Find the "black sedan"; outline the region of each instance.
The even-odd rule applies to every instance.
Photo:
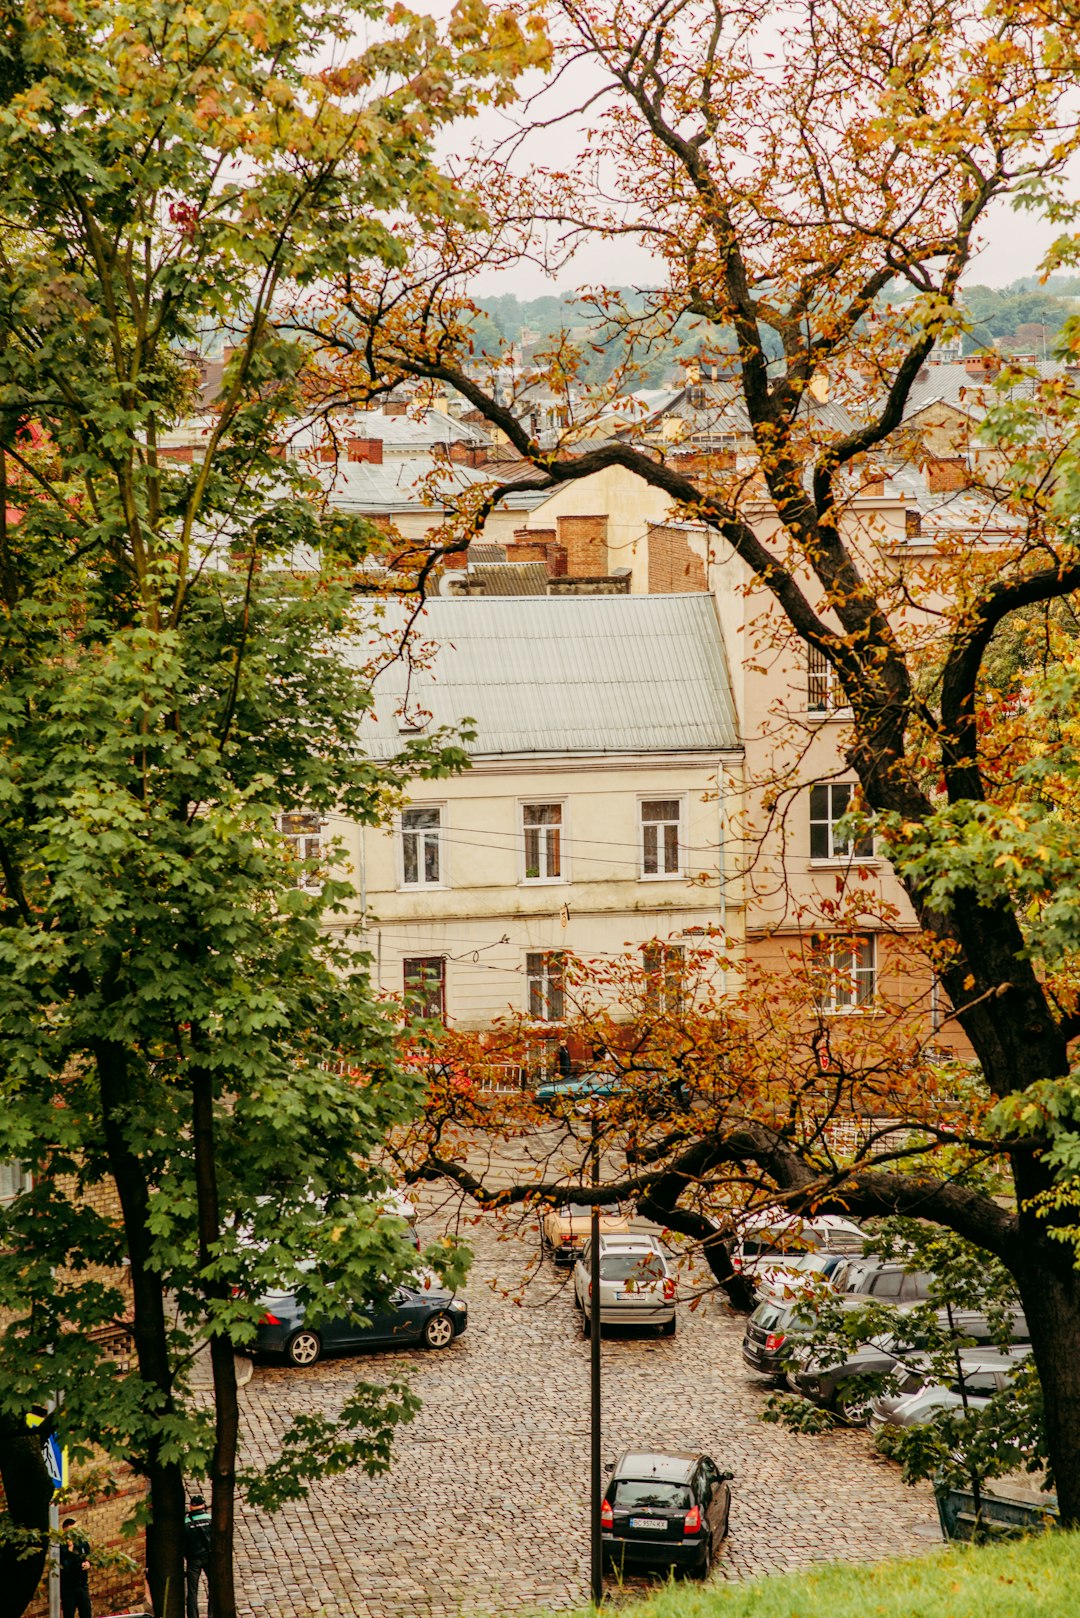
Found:
[[[628,1563],[681,1568],[695,1577],[705,1578],[728,1529],[731,1499],[729,1472],[721,1472],[707,1454],[677,1451],[624,1451],[614,1464],[601,1506],[601,1532],[605,1569],[620,1571]]]
[[[397,1288],[385,1306],[358,1306],[364,1318],[358,1321],[347,1316],[319,1321],[317,1328],[306,1326],[303,1297],[294,1292],[270,1292],[259,1299],[265,1310],[258,1324],[255,1352],[284,1355],[293,1365],[311,1366],[328,1350],[354,1350],[416,1343],[435,1350],[447,1347],[467,1328],[467,1305],[443,1288],[404,1287]]]

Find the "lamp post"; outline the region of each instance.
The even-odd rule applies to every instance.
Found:
[[[603,1578],[601,1520],[601,1498],[603,1490],[603,1478],[601,1453],[600,1268],[599,1232],[600,1219],[598,1201],[594,1200],[591,1209],[590,1234],[590,1425],[591,1451],[591,1591],[593,1603],[598,1606],[603,1600]],[[594,1109],[591,1115],[591,1176],[594,1193],[600,1184],[599,1131],[598,1118]]]

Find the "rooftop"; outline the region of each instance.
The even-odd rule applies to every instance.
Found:
[[[505,480],[503,470],[497,466],[474,468],[425,455],[417,455],[387,460],[380,464],[339,460],[336,467],[329,463],[315,468],[330,490],[330,502],[339,509],[353,512],[390,515],[411,509],[426,510],[444,510],[447,503],[477,483],[493,484]],[[499,505],[510,509],[530,510],[548,496],[546,491],[511,491],[502,498]]]
[[[454,727],[471,718],[477,736],[467,747],[472,756],[655,753],[715,754],[738,747],[738,733],[720,629],[712,596],[706,595],[441,597],[428,601],[414,628],[415,654],[423,666],[410,669],[402,658],[389,664],[375,679],[373,721],[365,724],[360,739],[373,758],[393,756],[419,720],[427,728]],[[410,606],[396,601],[388,604],[382,625],[392,631],[404,626]]]

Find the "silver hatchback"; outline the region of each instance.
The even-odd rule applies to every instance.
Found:
[[[656,1326],[663,1335],[674,1335],[676,1330],[676,1284],[657,1241],[650,1237],[601,1237],[599,1262],[600,1278],[600,1325]],[[591,1251],[587,1241],[574,1269],[574,1303],[582,1312],[582,1329],[586,1336],[590,1333],[591,1277]]]

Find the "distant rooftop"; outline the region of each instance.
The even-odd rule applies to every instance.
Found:
[[[444,510],[446,500],[480,482],[493,483],[503,480],[503,470],[497,465],[475,469],[424,454],[375,462],[339,460],[335,468],[331,463],[313,468],[329,488],[331,503],[339,509],[353,512],[391,515],[412,508],[423,510]],[[547,491],[510,490],[499,503],[509,509],[528,511],[547,497]]]
[[[374,758],[392,757],[412,731],[397,720],[407,698],[409,720],[421,711],[429,714],[428,729],[457,725],[472,718],[477,735],[467,749],[473,756],[647,753],[715,754],[738,747],[738,733],[719,623],[711,594],[695,595],[435,598],[428,602],[413,631],[418,645],[431,653],[427,666],[409,671],[399,659],[376,678],[373,722],[364,722],[359,741]],[[408,605],[393,601],[382,624],[392,630],[405,623]]]

